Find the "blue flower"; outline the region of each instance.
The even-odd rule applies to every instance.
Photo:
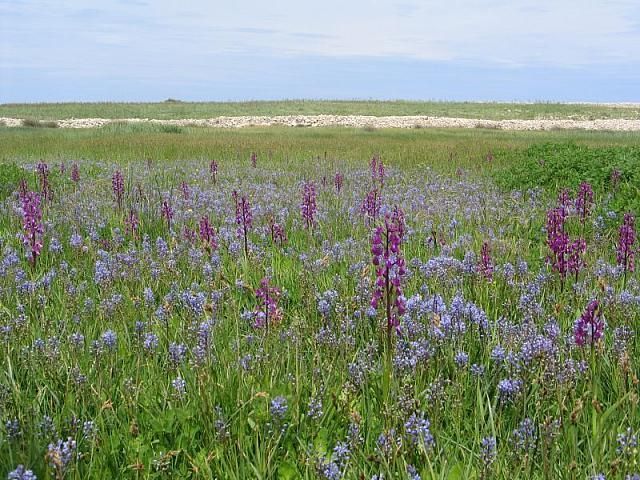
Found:
[[[519,427],[513,431],[512,438],[515,449],[523,453],[531,452],[536,448],[537,436],[535,426],[531,419],[525,418],[519,425]]]
[[[183,378],[179,377],[176,377],[172,382],[172,386],[174,390],[174,393],[177,397],[182,398],[186,393],[186,382]]]
[[[522,381],[518,379],[508,378],[500,381],[498,387],[499,398],[501,402],[506,403],[512,402],[519,394],[521,390],[522,386]]]
[[[407,435],[411,444],[415,447],[424,446],[425,449],[429,450],[434,446],[435,442],[434,438],[430,431],[430,421],[424,417],[424,414],[419,414],[413,413],[406,422],[404,426]]]
[[[108,331],[104,332],[101,338],[103,344],[106,348],[110,350],[114,350],[116,348],[117,342],[117,337],[116,333],[111,330],[106,330]]]
[[[46,457],[48,460],[50,466],[57,470],[64,472],[69,465],[77,456],[76,449],[77,451],[77,442],[70,437],[65,441],[59,440],[55,443],[49,444]]]
[[[270,404],[270,412],[272,416],[279,420],[283,420],[288,410],[288,406],[286,397],[281,396],[273,398]]]
[[[481,444],[482,449],[481,452],[481,459],[484,466],[487,467],[495,461],[497,453],[497,445],[495,437],[486,437],[482,439]]]
[[[7,477],[8,480],[37,480],[37,476],[31,470],[25,469],[24,465],[18,465],[16,469],[10,472]]]

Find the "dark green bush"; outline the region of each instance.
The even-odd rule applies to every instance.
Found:
[[[0,164],[0,201],[4,200],[11,195],[11,193],[17,189],[21,179],[28,177],[27,172],[14,163],[6,163],[4,164]]]
[[[44,121],[32,119],[23,119],[21,124],[25,127],[38,128],[57,128],[58,126],[57,122],[51,121]]]
[[[507,166],[495,171],[497,183],[504,188],[524,190],[529,188],[541,187],[552,193],[566,187],[574,189],[583,181],[589,182],[600,195],[611,193],[612,199],[609,205],[620,211],[632,210],[640,213],[640,147],[632,146],[593,147],[571,143],[548,143],[532,146],[524,150],[495,152],[497,163]],[[620,180],[617,186],[612,181],[612,173],[615,169],[620,172]]]

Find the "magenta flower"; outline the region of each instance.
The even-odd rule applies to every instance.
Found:
[[[562,215],[563,223],[568,216],[569,212],[569,208],[571,204],[571,198],[569,189],[564,188],[560,193],[558,197],[558,204]]]
[[[161,207],[161,217],[166,220],[168,228],[171,229],[171,224],[173,217],[174,213],[169,201],[167,200],[163,200]]]
[[[246,196],[239,196],[235,189],[232,194],[235,204],[236,223],[238,226],[237,233],[239,238],[243,239],[245,255],[248,257],[248,233],[252,226],[252,213],[250,204]]]
[[[213,183],[217,183],[218,166],[218,162],[214,159],[212,159],[209,166],[209,170]]]
[[[116,203],[119,209],[122,208],[122,204],[124,195],[124,181],[123,176],[120,170],[116,170],[112,177],[112,189]]]
[[[616,168],[614,168],[611,172],[610,176],[610,180],[611,184],[614,189],[615,190],[618,186],[622,178],[622,175],[620,171]]]
[[[185,225],[183,228],[183,233],[182,231],[183,238],[187,241],[191,243],[195,243],[197,236],[196,231],[193,229]]]
[[[18,187],[18,193],[20,201],[23,202],[29,191],[29,188],[27,182],[23,177],[19,182]]]
[[[546,259],[552,265],[552,269],[560,274],[561,281],[563,287],[568,270],[568,260],[569,238],[568,234],[564,231],[565,211],[561,206],[547,211],[547,223],[546,227],[547,235],[547,244],[552,254]]]
[[[274,219],[271,217],[269,220],[270,231],[272,242],[277,245],[283,246],[287,242],[287,238],[286,233],[283,226],[279,223],[275,223]]]
[[[201,240],[205,246],[208,250],[213,251],[217,249],[217,243],[216,238],[215,231],[209,220],[208,216],[205,215],[200,219],[199,224],[199,236]]]
[[[344,176],[340,173],[337,172],[334,177],[334,185],[337,192],[340,193],[341,190],[344,182]]]
[[[382,188],[384,184],[385,174],[385,169],[384,164],[380,156],[376,154],[372,158],[370,162],[370,167],[373,185],[379,184],[380,188]]]
[[[570,201],[568,193],[565,189],[560,195],[559,200],[560,206],[547,212],[547,223],[546,227],[547,235],[547,244],[551,251],[551,255],[546,259],[552,266],[553,271],[558,272],[562,283],[562,287],[564,287],[564,282],[568,273],[574,273],[577,281],[579,272],[586,266],[583,257],[586,251],[586,243],[584,239],[579,238],[572,242],[565,230],[565,223],[568,213],[568,206]]]
[[[138,216],[135,210],[131,208],[125,220],[126,228],[126,232],[131,235],[135,237],[137,236],[138,229],[139,225],[139,221]]]
[[[269,278],[265,277],[260,281],[260,286],[256,291],[256,296],[257,304],[254,312],[255,314],[254,327],[259,328],[264,328],[268,329],[270,325],[274,325],[278,323],[282,320],[283,315],[278,305],[278,302],[281,296],[281,292],[278,288],[270,286]]]
[[[379,214],[381,206],[381,200],[378,189],[374,188],[368,192],[361,205],[360,210],[361,214],[366,218],[368,222],[375,222]]]
[[[625,276],[627,272],[633,272],[635,268],[635,254],[634,245],[636,240],[635,223],[635,217],[630,213],[625,213],[622,225],[620,226],[619,233],[619,239],[617,249],[617,264],[624,268]]]
[[[306,228],[312,228],[316,222],[315,218],[317,213],[316,192],[314,184],[310,182],[305,182],[303,186],[302,201],[300,206],[301,212]]]
[[[567,250],[566,254],[567,260],[567,271],[575,274],[577,282],[579,272],[586,266],[586,264],[583,258],[586,251],[586,243],[584,239],[579,238],[567,245]]]
[[[491,258],[490,247],[487,241],[484,241],[481,250],[481,257],[480,261],[478,265],[478,270],[483,277],[491,282],[494,269],[493,263]]]
[[[190,196],[190,189],[188,185],[184,180],[182,183],[181,181],[181,189],[183,196],[184,200],[189,200]]]
[[[39,162],[37,166],[37,170],[40,181],[41,190],[43,202],[50,202],[52,198],[52,190],[51,185],[49,179],[49,169],[47,164],[43,162]]]
[[[41,202],[40,195],[35,192],[27,192],[22,199],[24,243],[29,250],[29,255],[30,261],[35,268],[37,258],[40,254],[43,246],[43,241],[42,236],[44,232],[44,227],[42,221],[42,211],[40,206]]]
[[[78,183],[80,180],[79,167],[77,163],[74,163],[72,167],[71,176],[71,178],[74,183]]]
[[[376,277],[373,294],[371,301],[371,307],[377,310],[381,303],[385,310],[388,341],[391,341],[393,329],[399,327],[399,320],[406,310],[406,302],[402,288],[402,282],[406,274],[406,265],[400,249],[403,239],[404,227],[404,216],[402,211],[396,207],[392,215],[387,215],[383,226],[376,227],[373,234],[371,250],[372,256],[372,263],[375,267]]]
[[[581,346],[588,344],[593,345],[602,338],[604,333],[605,323],[598,300],[591,300],[586,309],[578,320],[577,319],[574,325],[574,338],[576,345]]]
[[[588,216],[590,215],[594,200],[594,193],[592,188],[590,184],[586,182],[582,182],[579,188],[576,200],[576,209],[580,218],[582,224],[584,224]]]
[[[564,209],[561,207],[557,208],[554,208],[547,211],[547,221],[546,225],[547,241],[548,246],[551,248],[551,244],[553,243],[555,237],[564,233],[564,224],[566,217]]]

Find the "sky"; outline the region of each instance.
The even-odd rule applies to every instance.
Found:
[[[626,102],[640,102],[640,0],[275,0],[0,0],[0,103],[53,101],[161,101],[168,98],[197,101],[284,99],[289,98]]]

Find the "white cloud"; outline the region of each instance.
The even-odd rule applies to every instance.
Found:
[[[88,75],[129,69],[199,67],[221,55],[315,56],[342,57],[353,56],[388,57],[515,66],[573,66],[640,63],[640,7],[637,0],[372,0],[326,0],[319,2],[292,0],[214,0],[155,0],[151,1],[99,0],[0,0],[0,69],[37,68],[50,71],[71,69]]]

